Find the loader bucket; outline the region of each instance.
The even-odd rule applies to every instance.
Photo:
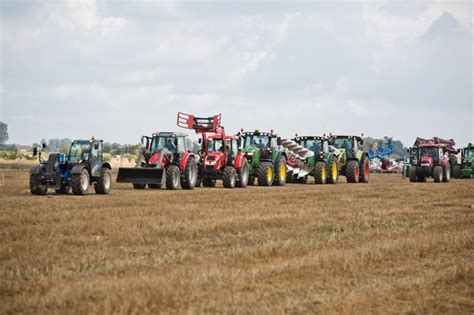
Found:
[[[164,173],[164,169],[152,168],[119,168],[117,176],[116,182],[132,183],[139,184],[155,184],[160,185],[162,182],[162,178]]]

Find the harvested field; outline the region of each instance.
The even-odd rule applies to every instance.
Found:
[[[193,191],[133,190],[128,184],[115,184],[109,196],[98,196],[92,193],[84,197],[54,195],[32,196],[28,191],[28,170],[1,168],[6,183],[0,190],[0,314],[59,312],[86,313],[158,313],[403,313],[474,313],[474,180],[453,180],[448,184],[420,183],[411,184],[395,175],[372,175],[369,184],[346,184],[343,177],[340,184],[323,186],[290,184],[284,187],[236,189],[232,190],[199,188]]]

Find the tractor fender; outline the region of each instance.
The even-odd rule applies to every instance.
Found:
[[[106,162],[105,162],[102,164],[102,168],[108,168],[106,169],[112,170],[110,163]]]
[[[33,166],[30,171],[30,174],[35,175],[37,175],[41,173],[41,165],[35,165],[37,166]]]
[[[241,152],[239,152],[236,157],[235,160],[234,165],[235,169],[239,170],[242,164],[243,159],[245,158],[245,154]]]
[[[76,165],[71,169],[70,174],[78,174],[82,173],[83,169],[86,168],[85,165],[81,164],[80,165]]]
[[[179,165],[180,170],[184,170],[186,166],[187,162],[190,157],[194,157],[194,154],[190,152],[187,152],[183,157]]]

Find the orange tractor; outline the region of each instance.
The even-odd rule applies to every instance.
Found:
[[[238,136],[226,135],[224,127],[221,124],[221,115],[215,115],[211,117],[203,118],[179,112],[177,118],[177,125],[183,128],[195,130],[196,134],[202,135],[198,142],[201,144],[201,149],[198,153],[200,157],[198,181],[198,186],[201,181],[204,187],[215,187],[217,179],[222,179],[224,188],[246,187],[248,182],[249,172],[249,165],[244,153],[239,151],[240,143],[240,139]]]

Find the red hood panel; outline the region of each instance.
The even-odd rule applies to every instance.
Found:
[[[160,154],[159,153],[155,153],[149,160],[149,163],[152,164],[157,164],[158,160],[160,156]]]
[[[422,157],[421,161],[422,163],[425,162],[425,163],[428,162],[430,164],[432,164],[433,160],[432,157],[430,157],[424,156],[426,157]]]

